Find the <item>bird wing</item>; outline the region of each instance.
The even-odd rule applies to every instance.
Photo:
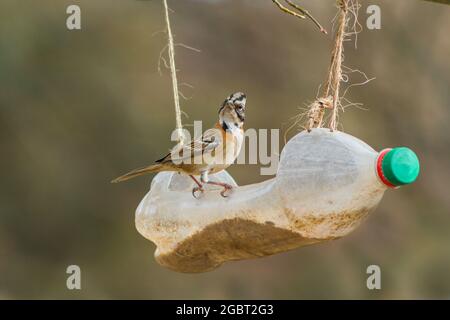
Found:
[[[166,156],[161,159],[157,160],[156,163],[160,163],[173,162],[173,155],[175,155],[177,161],[182,161],[209,153],[216,149],[222,142],[222,135],[219,129],[212,128],[205,131],[201,137],[192,140],[187,144],[177,144]]]

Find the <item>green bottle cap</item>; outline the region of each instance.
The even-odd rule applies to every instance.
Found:
[[[385,155],[382,161],[382,169],[384,177],[391,183],[395,186],[399,186],[412,183],[416,180],[419,174],[420,168],[419,160],[416,154],[410,149],[406,147],[398,147],[391,150]]]

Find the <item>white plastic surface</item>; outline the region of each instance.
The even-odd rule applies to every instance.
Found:
[[[286,243],[290,241],[293,235],[297,235],[306,241],[291,242],[287,247],[277,238],[281,244],[268,248],[272,232],[265,231],[269,238],[260,243],[254,241],[255,256],[268,255],[303,245],[342,237],[354,230],[372,209],[379,203],[386,188],[378,179],[375,168],[375,162],[378,153],[362,141],[350,135],[340,132],[331,132],[327,129],[313,129],[310,133],[302,132],[293,137],[283,149],[276,177],[261,183],[237,187],[229,198],[222,198],[217,190],[208,191],[200,200],[193,198],[191,192],[194,182],[188,177],[168,172],[160,173],[153,179],[151,189],[141,202],[136,211],[136,228],[143,236],[157,244],[156,258],[159,262],[175,270],[190,272],[189,263],[201,254],[201,234],[214,229],[206,227],[218,226],[225,221],[244,221],[257,225],[273,227],[275,231],[286,230]],[[246,246],[255,239],[246,239],[240,230],[231,247],[225,254],[220,246],[224,239],[217,239],[217,248],[209,246],[207,254],[209,267],[205,265],[205,270],[213,268],[228,260],[248,258],[238,250],[240,245],[245,246],[251,258],[252,245]],[[189,244],[190,239],[196,239],[195,247],[188,250],[193,256],[181,262],[171,256],[176,254],[180,244]],[[215,179],[235,185],[234,181],[228,173],[223,172],[210,176],[211,181]],[[191,271],[203,271],[195,260]],[[227,227],[226,233],[233,237],[233,227]],[[214,240],[214,231],[206,239]],[[232,247],[236,247],[237,252],[234,256]]]

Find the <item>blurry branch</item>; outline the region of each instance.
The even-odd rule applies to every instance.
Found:
[[[318,20],[311,15],[307,10],[294,3],[293,1],[289,0],[284,0],[292,9],[288,8],[284,6],[277,0],[272,0],[273,3],[282,11],[295,17],[299,18],[304,19],[307,17],[319,28],[322,33],[327,34],[327,32],[318,21]],[[298,11],[293,11],[296,10]]]
[[[327,32],[314,16],[311,15],[307,10],[293,2],[292,0],[272,0],[273,3],[283,12],[291,15],[298,18],[303,19],[309,18],[325,35]],[[433,2],[437,3],[450,5],[450,0],[425,0],[423,1]],[[284,6],[280,1],[284,1],[289,7]]]
[[[425,1],[438,3],[442,4],[445,4],[450,5],[450,0],[425,0]]]

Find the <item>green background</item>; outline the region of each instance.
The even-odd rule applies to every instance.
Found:
[[[415,184],[396,190],[389,190],[378,208],[361,227],[344,239],[304,248],[266,258],[230,263],[213,272],[202,274],[179,274],[160,267],[153,258],[154,245],[139,235],[134,226],[134,210],[149,188],[151,176],[114,186],[108,181],[125,171],[150,163],[165,153],[173,145],[169,138],[175,123],[169,75],[156,72],[159,54],[165,43],[163,14],[161,1],[107,0],[62,1],[1,0],[0,9],[0,298],[25,298],[39,299],[118,298],[160,299],[171,298],[273,298],[277,299],[338,298],[400,299],[409,298],[450,298],[450,199],[448,189],[450,178],[450,118],[449,105],[450,7],[422,1],[404,0],[370,2],[381,6],[382,30],[365,30],[358,36],[358,50],[349,41],[345,50],[345,64],[378,78],[365,86],[352,88],[347,95],[351,101],[363,102],[368,111],[348,107],[340,117],[342,130],[362,139],[378,150],[388,147],[409,146],[421,159],[421,175]],[[219,105],[229,93],[242,90],[248,94],[247,127],[287,129],[290,118],[315,97],[319,85],[326,77],[332,39],[319,33],[311,22],[297,20],[278,11],[270,0],[191,1],[171,0],[172,18],[176,41],[201,49],[201,54],[177,47],[180,82],[191,83],[195,89],[181,88],[192,99],[182,102],[182,108],[189,116],[185,123],[203,119],[205,125],[215,122]],[[332,0],[301,1],[330,31],[335,9]],[[229,171],[241,185],[269,179],[260,175],[259,165],[234,165]],[[82,31],[66,30],[66,6],[77,3],[82,9]],[[66,287],[66,266],[78,264],[82,271],[82,291],[69,291]],[[369,291],[366,287],[366,267],[372,264],[380,265],[382,272],[382,290]],[[359,14],[363,25],[367,16],[365,2]],[[355,74],[352,83],[362,80]]]

